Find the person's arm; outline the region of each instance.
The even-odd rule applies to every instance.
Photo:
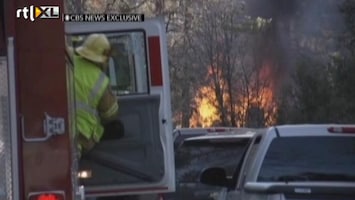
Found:
[[[102,98],[101,98],[98,106],[98,110],[103,124],[107,123],[114,120],[118,119],[118,110],[119,108],[118,103],[116,97],[112,92],[108,86],[107,88],[104,92]]]

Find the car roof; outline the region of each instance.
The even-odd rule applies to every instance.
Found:
[[[269,132],[274,130],[277,129],[279,135],[282,136],[340,136],[338,135],[347,136],[351,136],[355,137],[355,125],[347,124],[298,124],[296,125],[281,125],[273,127],[272,127],[267,131]]]
[[[183,128],[175,129],[173,133],[174,137],[174,139],[179,136],[187,136],[206,135],[221,135],[238,134],[242,134],[249,131],[255,131],[259,129],[248,128],[244,128],[228,127],[210,127],[208,128]]]
[[[254,131],[247,131],[247,132],[240,134],[220,134],[212,135],[214,134],[209,134],[201,136],[197,136],[188,138],[185,139],[185,141],[197,140],[212,139],[229,139],[246,138],[251,138],[257,133]]]
[[[174,144],[175,148],[177,148],[185,141],[190,138],[194,138],[194,140],[213,139],[221,139],[242,137],[247,138],[252,138],[255,133],[260,131],[262,129],[247,128],[225,127],[210,127],[208,128],[182,128],[176,129],[175,128],[173,138],[174,136]]]

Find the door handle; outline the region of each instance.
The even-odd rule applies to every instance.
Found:
[[[45,118],[43,121],[43,131],[45,135],[42,137],[27,137],[25,133],[25,119],[24,115],[20,115],[22,139],[26,142],[42,142],[46,141],[52,137],[53,136],[57,135],[61,135],[65,133],[65,123],[64,118],[53,117],[49,116],[46,112],[45,114],[44,112]]]

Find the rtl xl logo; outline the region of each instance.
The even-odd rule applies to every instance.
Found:
[[[36,21],[34,20],[38,18],[45,19],[55,19],[60,18],[59,7],[60,6],[34,6],[33,5],[26,7],[17,9],[16,12],[16,16],[17,18],[21,18],[21,16],[25,19],[29,19],[32,21]]]

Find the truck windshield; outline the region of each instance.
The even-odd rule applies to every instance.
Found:
[[[336,136],[328,137],[319,136],[317,137],[285,137],[275,138],[270,145],[262,164],[258,178],[259,182],[290,181],[355,181],[355,137],[340,137]]]
[[[232,141],[226,142],[213,142],[213,140],[190,141],[185,143],[177,149],[176,154],[176,177],[178,182],[198,182],[200,173],[203,171],[201,170],[211,167],[223,167],[226,171],[228,176],[232,176],[235,169],[250,139],[244,139],[239,141],[231,142]]]
[[[177,199],[213,200],[215,194],[217,194],[222,188],[215,186],[206,185],[199,182],[199,177],[204,169],[212,167],[220,167],[225,169],[228,177],[231,178],[242,157],[243,154],[248,145],[250,138],[241,138],[237,139],[229,138],[224,139],[197,139],[186,141],[185,139],[181,145],[176,145],[175,154],[176,182],[177,180],[176,192],[164,195],[164,199],[168,200]]]

